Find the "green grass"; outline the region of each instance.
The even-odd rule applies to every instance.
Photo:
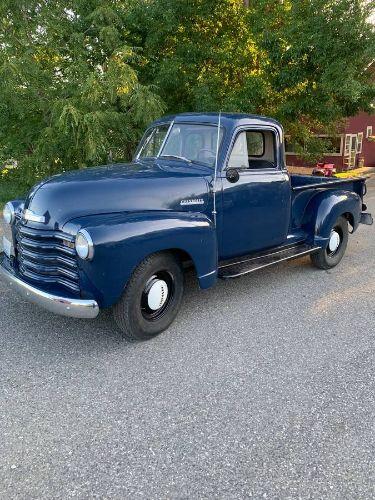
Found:
[[[17,184],[11,181],[5,180],[0,180],[0,209],[2,210],[4,205],[7,201],[19,198],[24,195],[23,190],[19,188]]]

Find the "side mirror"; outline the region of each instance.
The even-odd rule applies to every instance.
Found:
[[[230,168],[226,170],[226,179],[231,183],[236,183],[239,179],[239,173],[237,169],[233,168]]]

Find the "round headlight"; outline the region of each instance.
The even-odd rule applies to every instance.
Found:
[[[75,245],[76,251],[79,257],[84,260],[89,260],[93,258],[94,252],[94,247],[92,239],[88,232],[82,228],[77,234],[75,241]]]
[[[3,210],[3,217],[5,222],[9,225],[13,223],[15,218],[15,210],[12,203],[11,202],[7,202]]]

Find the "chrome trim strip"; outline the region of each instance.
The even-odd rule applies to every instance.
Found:
[[[50,294],[34,287],[23,281],[6,269],[0,264],[0,277],[23,298],[55,314],[69,317],[90,319],[96,317],[99,313],[99,307],[96,301],[92,300],[73,299]],[[0,262],[3,255],[3,253],[0,253]]]
[[[199,279],[201,279],[212,275],[218,272],[217,271],[215,268],[215,270],[203,275],[199,276]]]
[[[294,248],[298,248],[298,243],[296,244],[292,244],[288,246],[286,246],[278,250],[279,251],[272,252],[268,254],[259,255],[259,256],[250,257],[240,260],[220,265],[217,267],[220,269],[243,263],[248,262],[266,257],[272,256],[281,253],[285,252]]]
[[[291,256],[287,256],[276,261],[263,264],[255,268],[250,269],[243,272],[231,275],[228,275],[223,277],[219,275],[222,279],[231,279],[239,277],[259,270],[279,263],[282,262],[295,259],[308,254],[318,251],[321,247],[314,247],[310,249]],[[236,266],[237,263],[232,264]]]

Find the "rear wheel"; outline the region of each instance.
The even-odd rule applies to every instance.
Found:
[[[310,255],[312,263],[317,267],[321,269],[327,269],[335,267],[342,259],[346,250],[348,239],[348,221],[342,216],[340,216],[335,223],[330,232],[330,237],[326,246],[318,251],[313,253]]]
[[[177,258],[172,253],[161,253],[151,255],[142,262],[134,271],[119,302],[113,307],[113,316],[116,323],[125,338],[131,341],[140,340],[147,340],[157,335],[167,328],[175,318],[181,305],[184,287],[184,277],[182,268]]]

